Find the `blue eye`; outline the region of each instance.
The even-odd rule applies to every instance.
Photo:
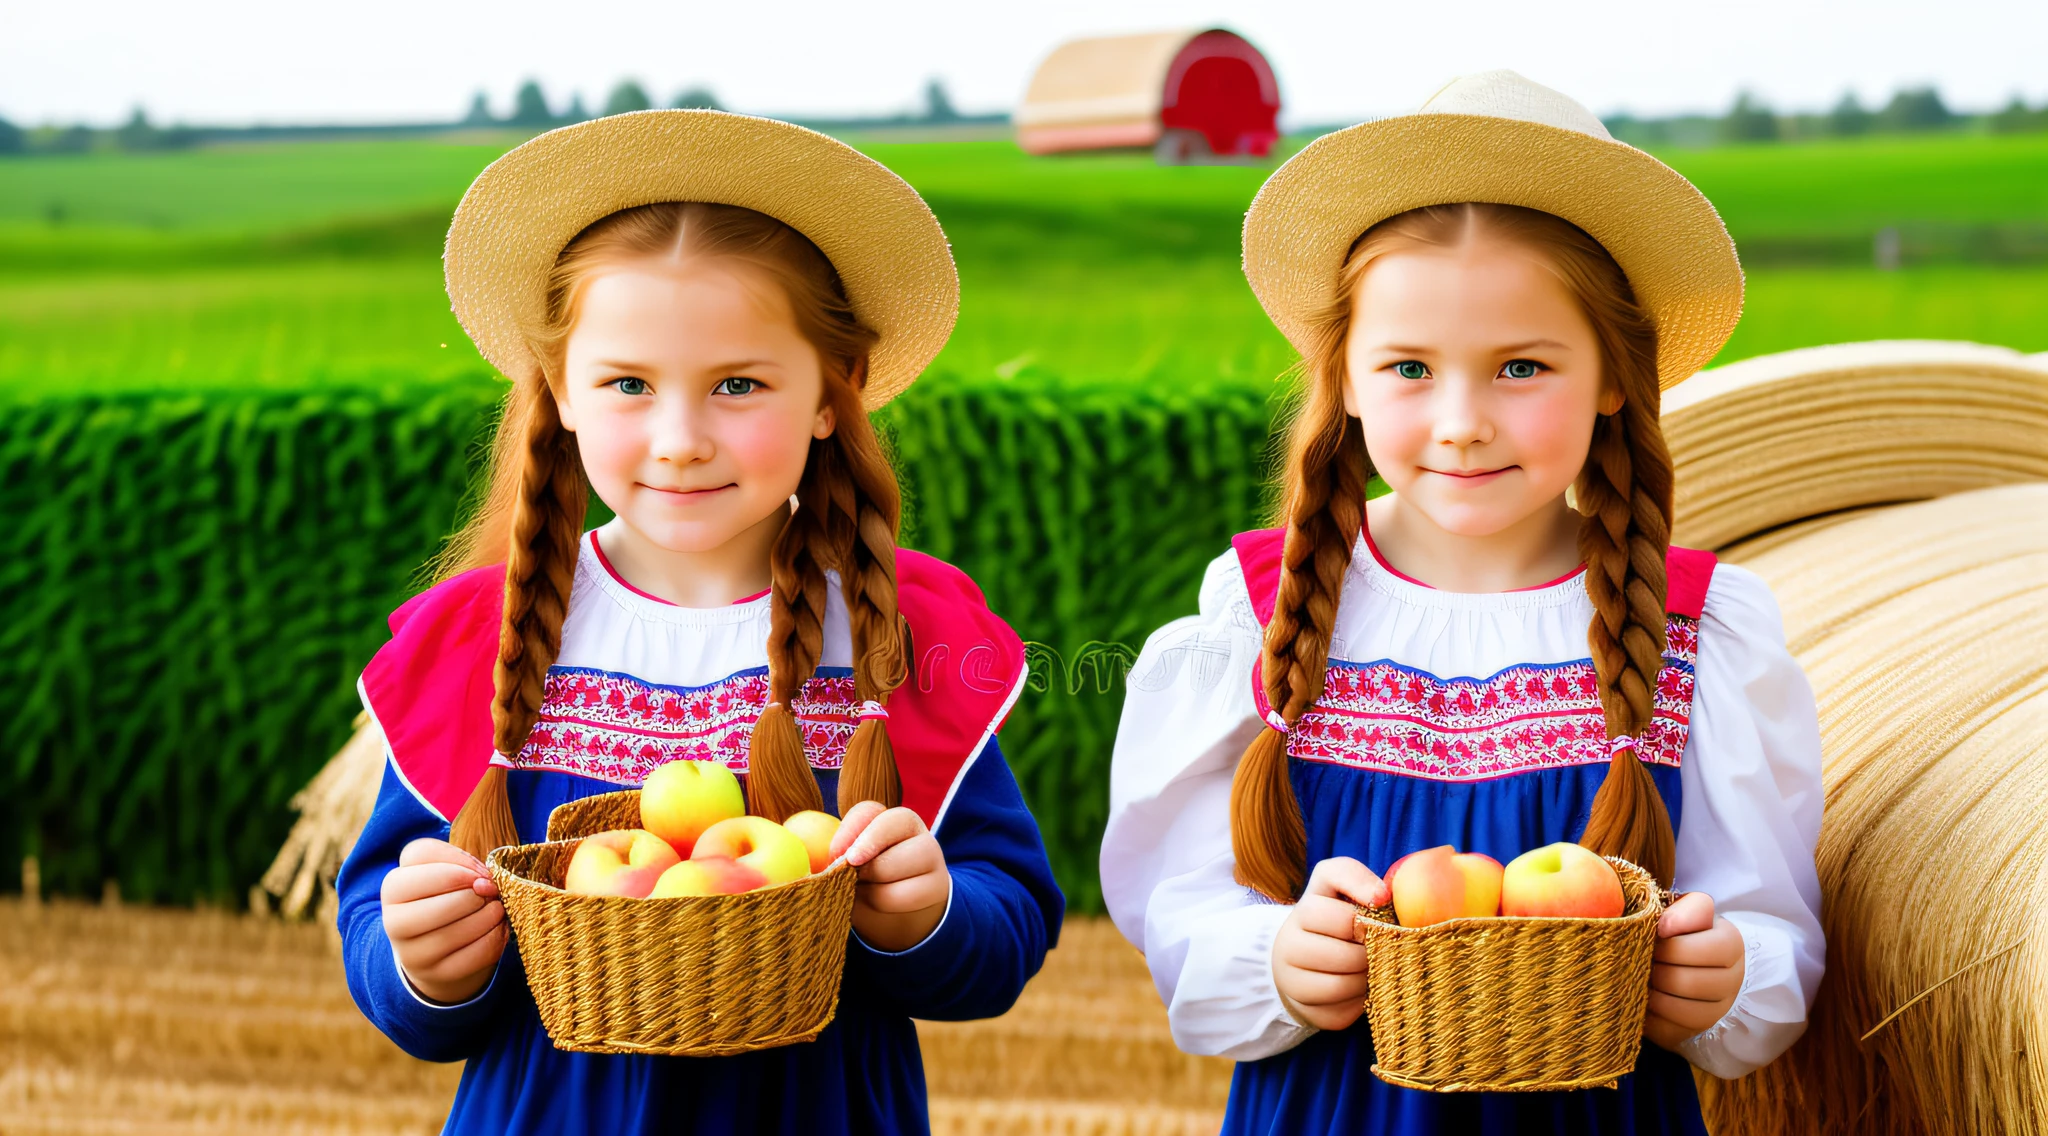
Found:
[[[1543,365],[1531,360],[1519,359],[1510,361],[1504,365],[1501,373],[1505,377],[1511,379],[1527,379],[1534,378],[1540,371],[1544,369]]]
[[[720,381],[714,388],[714,393],[732,396],[743,396],[750,393],[760,385],[758,380],[742,377],[729,377]]]
[[[1418,361],[1409,360],[1396,363],[1393,369],[1400,378],[1411,380],[1421,380],[1429,377],[1428,367]]]
[[[651,392],[646,380],[636,377],[627,376],[611,381],[610,385],[614,386],[620,393],[631,396],[641,396]]]

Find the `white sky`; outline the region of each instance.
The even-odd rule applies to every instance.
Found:
[[[1287,123],[1322,124],[1408,109],[1454,74],[1507,66],[1572,95],[1601,113],[1718,110],[1746,87],[1781,109],[1824,109],[1850,88],[1872,104],[1902,84],[1936,83],[1952,108],[1991,108],[2020,91],[2036,106],[2048,98],[2048,4],[2038,0],[1692,0],[1464,0],[1463,4],[1119,0],[835,0],[565,0],[280,2],[276,0],[0,0],[0,115],[20,123],[118,120],[139,103],[160,123],[439,121],[459,116],[480,88],[502,115],[521,80],[538,77],[558,107],[577,91],[594,110],[619,77],[639,78],[661,102],[686,85],[705,83],[732,109],[771,113],[853,114],[913,108],[928,78],[942,77],[961,110],[1004,110],[1016,102],[1034,66],[1059,40],[1078,35],[1208,24],[1236,29],[1269,55],[1280,77]]]

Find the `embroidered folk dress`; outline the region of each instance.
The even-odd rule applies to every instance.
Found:
[[[1280,531],[1244,533],[1206,573],[1199,612],[1154,633],[1133,668],[1113,762],[1110,815],[1101,856],[1104,897],[1119,929],[1146,957],[1181,1049],[1237,1059],[1225,1133],[1704,1132],[1689,1064],[1734,1078],[1771,1060],[1799,1037],[1822,972],[1824,952],[1813,854],[1821,817],[1820,746],[1811,688],[1786,649],[1776,604],[1757,576],[1700,552],[1672,550],[1668,646],[1651,725],[1638,747],[1677,827],[1675,888],[1709,893],[1746,942],[1746,978],[1728,1015],[1672,1054],[1645,1041],[1637,1069],[1614,1089],[1508,1094],[1435,1094],[1394,1087],[1375,1078],[1368,1022],[1325,1033],[1296,1022],[1272,982],[1272,938],[1291,911],[1235,883],[1227,806],[1236,762],[1265,723],[1254,671],[1279,579]],[[1505,862],[1529,848],[1578,837],[1610,759],[1586,638],[1592,611],[1581,572],[1538,588],[1499,594],[1444,593],[1397,574],[1361,535],[1340,598],[1324,694],[1287,737],[1292,783],[1305,817],[1309,866],[1332,856],[1353,856],[1379,874],[1406,852],[1449,843]]]
[[[1038,832],[993,736],[1025,681],[1022,645],[957,569],[910,551],[899,552],[899,604],[911,630],[916,672],[891,698],[889,726],[905,800],[931,827],[945,855],[953,887],[940,924],[923,942],[897,953],[876,949],[851,935],[836,1018],[815,1042],[719,1058],[606,1055],[555,1050],[540,1022],[514,941],[485,989],[461,1005],[423,999],[400,972],[381,920],[380,885],[409,840],[440,837],[490,761],[507,766],[508,797],[522,841],[541,841],[551,809],[569,800],[639,785],[653,768],[672,760],[714,760],[744,774],[747,739],[767,697],[766,650],[771,614],[765,594],[719,609],[682,608],[637,591],[610,570],[592,533],[580,552],[558,660],[548,673],[539,721],[522,751],[508,759],[492,754],[489,705],[502,599],[502,568],[478,569],[421,594],[392,616],[394,636],[363,674],[363,699],[386,733],[388,759],[377,805],[338,879],[346,975],[357,1005],[401,1049],[430,1061],[467,1061],[445,1130],[452,1133],[898,1133],[927,1131],[926,1087],[912,1020],[991,1017],[1009,1008],[1056,939],[1063,909]],[[827,608],[821,667],[792,702],[827,809],[835,809],[837,771],[857,719],[849,623],[835,579]]]

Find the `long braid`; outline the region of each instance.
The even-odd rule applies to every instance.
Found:
[[[1362,530],[1369,470],[1360,423],[1343,410],[1341,353],[1323,352],[1323,375],[1293,430],[1284,509],[1287,524],[1275,610],[1264,635],[1260,672],[1268,704],[1291,728],[1322,694],[1338,604],[1354,545]],[[1269,727],[1259,733],[1240,762],[1233,778],[1230,812],[1237,881],[1279,902],[1294,902],[1304,884],[1307,869],[1305,825],[1289,775],[1285,732]]]
[[[493,670],[493,746],[499,755],[514,756],[523,746],[540,713],[546,674],[558,656],[589,492],[573,435],[562,427],[555,401],[537,375],[516,387],[507,408],[506,426],[523,425],[518,494],[511,509],[499,651]],[[497,847],[518,843],[519,837],[507,796],[505,767],[493,762],[452,821],[450,842],[481,859]]]
[[[838,568],[849,617],[857,699],[886,706],[892,692],[908,677],[905,638],[899,610],[896,556],[901,504],[899,485],[868,419],[859,412],[858,402],[850,399],[849,413],[841,413],[833,440],[839,469],[833,504],[841,520]],[[855,804],[868,799],[893,808],[902,802],[901,779],[885,719],[868,715],[859,722],[850,740],[838,783],[838,806],[842,815]]]
[[[821,809],[823,800],[804,750],[802,732],[793,712],[793,698],[814,674],[822,651],[829,585],[821,552],[829,549],[824,502],[831,480],[818,459],[830,443],[814,441],[797,494],[798,505],[776,540],[771,553],[771,627],[768,642],[770,699],[754,727],[749,742],[746,796],[749,813],[780,822],[799,811]]]
[[[1673,469],[1658,426],[1658,387],[1654,383],[1634,385],[1620,411],[1598,418],[1578,492],[1579,509],[1587,516],[1579,534],[1587,591],[1595,612],[1589,628],[1589,647],[1600,682],[1601,700],[1609,738],[1637,738],[1650,723],[1666,639],[1666,562],[1673,507]],[[1669,815],[1649,771],[1630,746],[1615,751],[1579,842],[1595,851],[1632,860],[1669,886],[1675,869],[1675,841]]]

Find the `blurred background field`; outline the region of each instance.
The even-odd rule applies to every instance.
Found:
[[[511,138],[229,145],[170,153],[57,155],[0,166],[0,390],[300,387],[420,378],[481,379],[486,370],[447,311],[436,258],[447,215],[466,184]],[[1237,269],[1237,226],[1266,170],[1246,167],[1160,167],[1143,155],[1028,157],[1007,141],[866,145],[926,195],[954,242],[963,278],[962,321],[933,373],[1014,379],[1040,372],[1087,380],[1268,382],[1292,356],[1255,304]],[[1746,316],[1721,361],[1813,344],[1872,338],[1968,338],[2039,351],[2048,341],[2048,135],[1948,135],[1816,141],[1790,146],[1666,150],[1661,156],[1699,184],[1721,210],[1745,255],[1751,290]],[[1899,267],[1878,268],[1874,246],[1883,230],[1897,232]]]

